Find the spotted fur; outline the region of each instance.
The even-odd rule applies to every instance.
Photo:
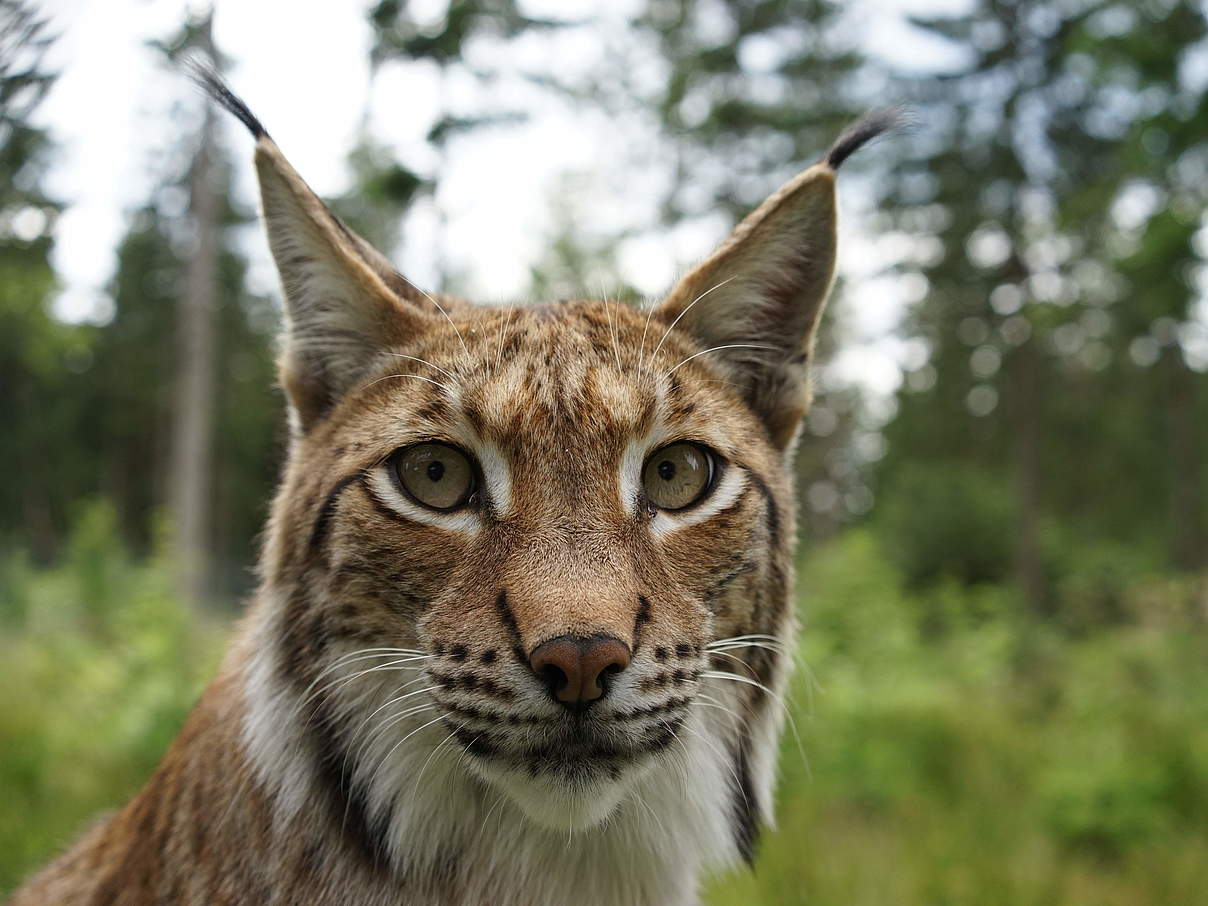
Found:
[[[808,393],[806,370],[814,331],[831,282],[834,258],[834,171],[824,161],[777,192],[663,300],[643,310],[588,299],[540,307],[478,307],[418,291],[320,204],[238,98],[209,85],[255,134],[266,227],[288,301],[281,369],[293,425],[289,455],[268,526],[258,593],[219,672],[146,787],[125,807],[96,825],[16,894],[13,904],[580,904],[586,906],[695,903],[701,872],[751,858],[770,809],[784,686],[791,669],[795,516],[789,464]],[[621,641],[631,658],[600,701],[581,714],[560,707],[530,667],[530,654],[545,639],[603,634]],[[469,452],[479,477],[475,496],[456,513],[427,510],[401,490],[390,466],[395,450],[434,439]],[[686,439],[715,451],[716,485],[698,504],[680,512],[658,510],[642,491],[641,466],[653,450]]]

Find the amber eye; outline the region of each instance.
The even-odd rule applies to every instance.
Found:
[[[707,450],[693,443],[681,442],[668,445],[655,452],[647,461],[643,469],[643,485],[647,497],[654,506],[666,510],[680,510],[697,502],[711,489],[715,470],[714,458]]]
[[[456,448],[440,443],[419,443],[401,450],[394,456],[394,468],[401,485],[410,496],[422,505],[438,510],[452,510],[465,505],[475,490],[475,473],[469,458]]]

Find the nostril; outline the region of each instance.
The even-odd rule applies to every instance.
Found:
[[[530,655],[530,666],[557,701],[574,711],[580,711],[606,694],[612,679],[630,664],[630,652],[628,646],[613,636],[601,635],[590,637],[562,636],[542,643]]]
[[[569,681],[565,672],[560,668],[552,664],[546,664],[538,670],[538,674],[551,693],[556,696],[565,689]]]

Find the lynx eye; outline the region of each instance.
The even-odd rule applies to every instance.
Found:
[[[476,485],[474,468],[466,454],[446,444],[430,442],[416,444],[400,450],[394,457],[394,470],[403,489],[417,502],[432,509],[446,511],[456,509],[466,504],[473,493]]]
[[[647,461],[643,469],[643,486],[648,500],[658,508],[671,511],[683,509],[699,501],[711,489],[716,468],[713,455],[703,447],[687,442],[681,442],[668,445],[655,452]]]

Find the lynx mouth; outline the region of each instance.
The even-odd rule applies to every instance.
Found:
[[[528,819],[540,826],[561,832],[583,831],[602,823],[618,808],[641,777],[657,764],[657,756],[671,747],[681,720],[660,728],[659,738],[631,737],[628,744],[600,731],[546,733],[538,740],[521,740],[507,747],[464,728],[456,731],[454,737],[468,757],[466,763],[474,774],[489,787],[503,793]]]
[[[622,720],[596,721],[576,719],[563,726],[547,727],[529,727],[515,735],[474,728],[447,718],[444,722],[461,748],[471,756],[500,766],[523,770],[533,777],[552,776],[568,780],[593,780],[603,776],[615,777],[628,766],[640,763],[672,745],[685,716],[681,714],[658,721],[654,726],[626,727]]]

